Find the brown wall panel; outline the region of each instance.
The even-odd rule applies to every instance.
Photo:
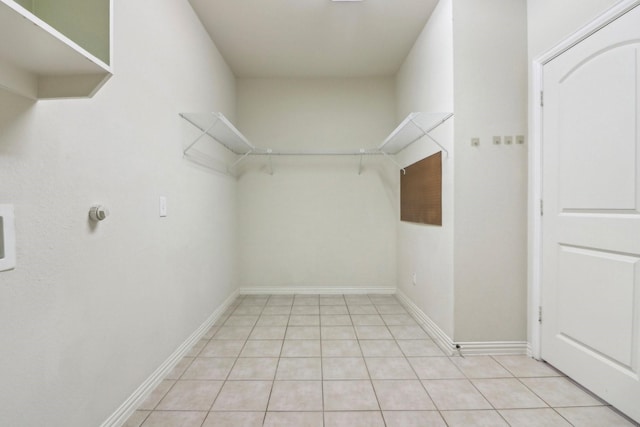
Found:
[[[438,152],[405,168],[406,174],[401,173],[401,221],[427,224],[434,225],[442,225],[442,153]]]

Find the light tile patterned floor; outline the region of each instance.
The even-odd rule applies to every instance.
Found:
[[[547,365],[523,356],[446,357],[394,296],[385,295],[240,296],[217,323],[174,369],[128,420],[125,427],[242,427],[265,426],[323,427],[538,426],[630,426],[635,425]]]

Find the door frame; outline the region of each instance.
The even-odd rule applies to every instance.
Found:
[[[622,0],[533,60],[531,71],[532,78],[529,100],[530,122],[529,133],[529,192],[528,205],[529,221],[528,298],[528,325],[529,343],[528,354],[536,359],[541,360],[541,338],[542,330],[539,320],[541,307],[542,277],[542,205],[543,195],[542,170],[543,128],[541,94],[544,87],[543,77],[544,65],[631,10],[640,4],[640,0]]]

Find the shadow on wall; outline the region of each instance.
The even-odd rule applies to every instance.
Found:
[[[17,136],[19,131],[23,134],[25,128],[28,128],[29,123],[32,118],[33,108],[37,101],[18,95],[12,93],[0,87],[0,157],[17,157],[20,153],[21,145],[21,139]]]

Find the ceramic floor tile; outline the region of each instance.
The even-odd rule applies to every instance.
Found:
[[[336,315],[325,315],[321,315],[321,326],[352,326],[351,316],[344,314],[340,315],[334,314]]]
[[[487,400],[497,409],[510,409],[543,408],[548,406],[545,403],[519,381],[514,378],[508,378],[504,379],[476,379],[471,381]]]
[[[296,295],[294,299],[293,306],[300,305],[304,305],[319,306],[319,297],[317,296],[306,296]]]
[[[354,340],[356,339],[356,335],[353,326],[321,326],[321,335],[323,340],[337,340],[341,339]]]
[[[400,303],[399,302],[394,295],[377,295],[371,294],[373,295],[369,295],[369,298],[373,304],[379,305],[380,304],[392,304],[396,305]]]
[[[278,358],[238,358],[229,375],[228,380],[274,380],[278,362]]]
[[[136,410],[127,420],[121,427],[140,427],[149,415],[151,411]]]
[[[457,356],[455,357],[451,357],[451,361],[469,378],[499,378],[512,377],[512,374],[504,368],[492,358],[488,356],[475,356],[461,357]]]
[[[348,315],[349,313],[347,306],[339,305],[341,306],[320,306],[319,310],[321,315]]]
[[[210,412],[207,417],[202,427],[262,427],[265,414],[262,412]]]
[[[407,359],[414,369],[420,379],[452,379],[465,378],[464,374],[460,371],[456,365],[450,361],[449,357],[412,357]]]
[[[417,325],[388,326],[389,330],[395,339],[400,340],[423,339],[431,339],[428,335],[421,327]]]
[[[277,305],[271,306],[267,305],[262,312],[262,315],[287,315],[291,313],[292,309],[293,308],[289,305]]]
[[[378,314],[378,312],[375,307],[374,305],[348,305],[348,310],[351,315],[374,315]]]
[[[289,306],[293,304],[294,297],[292,296],[270,296],[268,300],[266,305],[268,306],[289,305]]]
[[[143,427],[173,427],[177,426],[184,427],[200,427],[208,412],[184,411],[153,411],[141,426]]]
[[[598,406],[604,404],[564,377],[550,377],[548,378],[521,378],[520,380],[550,406],[555,407],[580,406]]]
[[[321,295],[320,298],[319,302],[321,306],[327,306],[346,305],[346,301],[342,295],[334,295],[336,296],[329,295],[325,296]]]
[[[496,410],[471,410],[469,411],[442,411],[441,414],[446,421],[449,427],[510,427],[507,423]],[[539,425],[539,427],[546,427],[543,425]]]
[[[355,411],[353,412],[325,412],[325,427],[386,427],[380,411]]]
[[[568,422],[554,410],[549,408],[544,409],[521,409],[501,410],[500,413],[510,426],[515,427],[536,427],[540,426],[549,427],[571,427],[572,424]],[[597,426],[610,426],[610,424],[597,424]],[[578,424],[579,426],[583,426],[583,424]]]
[[[185,355],[185,357],[195,357],[210,343],[209,339],[200,339],[199,341],[195,343]]]
[[[285,337],[285,333],[287,328],[286,326],[255,326],[249,337],[249,340],[281,340]]]
[[[402,305],[398,304],[376,304],[376,308],[379,314],[407,314],[406,310]]]
[[[516,377],[538,377],[561,376],[563,375],[554,369],[549,365],[524,355],[507,355],[503,356],[493,356],[493,358]]]
[[[322,364],[320,358],[283,358],[279,360],[276,376],[276,380],[322,380]]]
[[[320,315],[291,315],[289,321],[288,326],[320,326]]]
[[[255,315],[232,315],[225,321],[224,326],[254,326],[257,321],[259,316]]]
[[[373,304],[369,296],[365,295],[345,295],[344,298],[347,304],[350,305],[371,305]]]
[[[311,340],[320,339],[320,326],[289,326],[287,328],[285,338],[288,340]]]
[[[183,357],[185,358],[181,359],[165,378],[166,379],[179,379],[185,371],[191,364],[195,358],[187,357]]]
[[[325,411],[351,411],[372,410],[376,411],[380,410],[371,381],[358,380],[356,381],[324,381],[323,387],[324,399],[324,407]]]
[[[322,358],[322,369],[323,379],[328,380],[346,380],[369,379],[369,374],[364,359],[360,358]]]
[[[263,314],[259,318],[255,326],[287,326],[289,319],[289,314],[272,315]]]
[[[323,427],[323,412],[267,412],[263,427]]]
[[[245,344],[245,340],[220,340],[214,341],[212,340],[203,348],[199,355],[201,357],[237,357]]]
[[[255,306],[249,305],[247,306],[239,306],[233,311],[233,315],[258,315],[262,313],[264,307],[260,306]]]
[[[211,340],[246,340],[251,332],[253,328],[246,326],[222,326],[216,333]]]
[[[419,380],[374,380],[373,383],[378,400],[382,410],[386,411],[393,410],[406,410],[411,411],[434,410],[436,409],[433,402],[428,395]]]
[[[144,410],[153,410],[166,394],[175,383],[177,381],[171,380],[163,380],[156,387],[146,398],[139,406],[137,409]]]
[[[310,306],[304,305],[294,305],[291,310],[291,314],[294,315],[319,315],[320,311],[320,307],[317,305],[308,305]]]
[[[367,340],[371,339],[375,340],[380,339],[393,339],[393,337],[389,331],[386,326],[356,326],[355,328],[358,339],[363,340]]]
[[[369,325],[370,326],[374,326],[385,325],[385,324],[381,316],[376,314],[364,315],[358,315],[352,314],[351,316],[353,324],[360,326],[360,325],[365,326]]]
[[[269,401],[268,410],[271,411],[323,411],[322,381],[275,381],[273,387]]]
[[[383,413],[386,423],[386,427],[446,427],[446,424],[440,414],[436,411],[384,411]]]
[[[207,340],[212,338],[215,333],[216,333],[220,326],[212,326],[203,336],[202,338]]]
[[[602,426],[613,427],[627,427],[638,426],[618,414],[609,407],[605,406],[600,407],[583,407],[561,408],[556,408],[557,411],[565,418],[570,421],[573,425],[583,427],[598,427]]]
[[[239,356],[245,358],[250,357],[279,357],[282,350],[283,340],[250,340],[246,342]]]
[[[281,357],[320,357],[321,353],[320,340],[285,340],[282,350]]]
[[[161,410],[194,411],[202,410],[206,411],[209,410],[224,382],[219,381],[181,380],[175,383],[174,385],[160,402],[156,409]]]
[[[419,324],[409,315],[407,314],[382,314],[381,316],[385,323],[390,326],[415,326]]]
[[[361,347],[363,355],[367,357],[401,357],[403,356],[402,352],[394,340],[364,340],[359,342]]]
[[[360,349],[360,346],[357,340],[322,340],[322,357],[362,357],[362,353]]]
[[[429,339],[423,340],[397,340],[397,343],[406,357],[420,357],[441,356],[445,356],[444,352],[439,348],[435,342]]]
[[[212,411],[266,411],[268,401],[272,386],[272,381],[226,381],[212,407]]]
[[[269,295],[248,295],[243,299],[242,304],[253,305],[265,305],[269,299]]]
[[[225,380],[234,364],[236,359],[234,358],[196,358],[190,366],[184,373],[182,377],[183,380]]]
[[[493,409],[489,403],[468,380],[423,380],[422,382],[439,410],[462,410],[485,409]]]
[[[417,377],[408,361],[404,357],[400,358],[384,357],[380,358],[368,357],[365,360],[370,375],[372,379],[396,380],[417,379]]]

